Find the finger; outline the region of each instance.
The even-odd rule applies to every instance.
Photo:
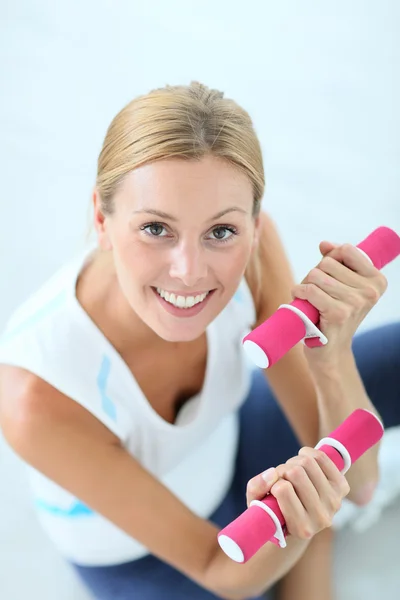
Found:
[[[356,273],[368,277],[376,276],[377,270],[366,256],[356,247],[348,243],[335,247],[328,255],[341,263],[345,265]]]
[[[386,279],[378,271],[378,276],[372,279],[361,276],[330,257],[324,257],[318,267],[312,269],[302,283],[312,283],[324,291],[330,296],[338,300],[359,306],[365,302],[375,304],[386,289],[387,285]]]
[[[330,256],[325,256],[315,268],[311,270],[307,277],[308,279],[314,275],[319,271],[328,275],[329,275],[336,280],[350,287],[359,288],[365,285],[366,278],[360,275],[345,265]]]
[[[319,249],[322,255],[324,256],[329,253],[337,247],[340,245],[327,241],[321,241],[319,245]]]
[[[363,288],[368,299],[378,300],[380,295],[386,291],[387,287],[387,282],[386,278],[369,260],[358,248],[347,243],[342,246],[334,249],[332,253],[322,259],[319,266],[325,271],[337,278],[346,283],[355,287]],[[347,268],[347,273],[344,269],[339,270],[331,261],[332,257],[338,263]]]
[[[312,523],[316,526],[318,530],[331,526],[333,516],[340,508],[344,494],[343,489],[328,480],[317,461],[316,457],[320,458],[319,455],[320,451],[309,448],[304,448],[297,458],[290,459],[286,465],[287,469],[284,477],[291,482],[296,493]]]
[[[343,281],[328,273],[320,268],[316,268],[311,270],[302,284],[312,284],[316,286],[333,298],[344,301],[355,295],[358,289],[357,284],[361,285],[366,283],[359,281],[355,282],[351,275],[359,279],[359,276],[350,271],[345,267],[332,259],[329,260],[336,263],[337,266],[350,273],[350,277],[346,277],[346,273],[342,274],[336,267],[332,267],[332,272],[339,272],[338,277],[342,277],[342,279],[347,279],[350,283]]]
[[[307,300],[311,304],[323,315],[330,313],[331,315],[335,314],[335,319],[339,322],[343,322],[349,318],[350,314],[350,308],[343,303],[336,299],[331,297],[329,294],[313,283],[304,283],[295,286],[292,291],[292,297]]]
[[[282,470],[278,469],[280,476],[280,478],[290,482],[306,512],[313,516],[315,512],[315,507],[320,504],[320,498],[317,490],[310,478],[308,473],[301,462],[301,457],[297,457],[297,460],[295,459],[288,461]],[[329,485],[325,477],[321,471],[321,473],[329,488]]]
[[[246,497],[247,505],[248,507],[253,500],[259,500],[265,497],[270,491],[272,486],[278,481],[279,477],[278,473],[276,468],[273,467],[268,469],[262,473],[254,477],[248,481],[246,492]]]
[[[284,479],[280,479],[271,487],[271,493],[277,500],[279,507],[285,519],[287,529],[289,534],[293,534],[304,539],[308,539],[312,537],[313,533],[308,515],[302,503],[296,493],[291,482]]]
[[[301,468],[307,476],[315,490],[317,496],[322,499],[330,495],[331,491],[331,484],[330,482],[321,468],[315,457],[318,451],[316,451],[312,448],[304,448],[301,453],[289,460],[286,464],[289,472],[289,479],[296,482],[297,476],[295,469]],[[301,497],[299,498],[303,501]],[[305,504],[303,505],[307,508]]]
[[[327,479],[334,488],[341,493],[342,497],[346,496],[350,490],[349,485],[344,475],[339,470],[330,458],[323,451],[305,447],[300,449],[299,456],[310,456],[315,459],[321,469],[321,470]]]

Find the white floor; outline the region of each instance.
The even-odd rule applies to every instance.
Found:
[[[0,506],[0,600],[27,600],[31,598],[43,600],[89,600],[87,593],[82,587],[71,570],[58,555],[42,532],[37,523],[29,503],[29,496],[21,462],[9,449],[0,436],[0,479],[1,483]],[[400,578],[398,557],[400,532],[400,503],[398,502],[385,511],[384,519],[360,535],[347,530],[338,534],[335,551],[335,576],[337,595],[337,600],[375,600],[378,596],[385,600],[399,600]]]
[[[400,526],[400,501],[387,509],[382,519],[375,525],[363,533],[355,534],[348,530],[338,534],[336,542],[334,563],[337,600],[373,600],[377,598],[384,600],[398,600],[400,595],[399,548]]]

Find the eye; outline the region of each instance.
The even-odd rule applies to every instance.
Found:
[[[218,226],[212,230],[211,235],[213,236],[211,239],[218,242],[225,242],[229,240],[232,236],[237,235],[237,232],[235,228],[228,226]]]
[[[167,234],[165,226],[160,223],[156,222],[155,222],[142,226],[140,229],[146,233],[148,235],[152,237],[165,237]]]

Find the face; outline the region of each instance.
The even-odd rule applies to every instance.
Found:
[[[258,222],[252,215],[253,207],[252,187],[249,178],[221,159],[207,156],[200,161],[171,159],[150,163],[129,173],[119,187],[114,199],[114,213],[108,216],[102,214],[96,192],[94,197],[95,211],[95,223],[101,247],[112,252],[119,288],[127,302],[137,316],[161,338],[168,341],[190,341],[200,336],[233,296],[242,278],[256,241]]]

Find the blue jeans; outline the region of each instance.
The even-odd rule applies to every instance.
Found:
[[[275,399],[261,370],[254,373],[250,393],[240,411],[240,436],[233,482],[225,498],[210,520],[222,527],[226,525],[245,509],[245,493],[247,481],[270,466],[274,466],[297,454],[300,445]],[[114,566],[98,567],[85,567],[73,565],[78,574],[97,600],[211,600],[217,597],[199,586],[170,566],[150,554],[142,559]],[[357,365],[368,394],[382,417],[386,428],[400,424],[400,323],[384,326],[358,335],[354,338],[353,347]],[[271,592],[262,598],[273,598]]]

